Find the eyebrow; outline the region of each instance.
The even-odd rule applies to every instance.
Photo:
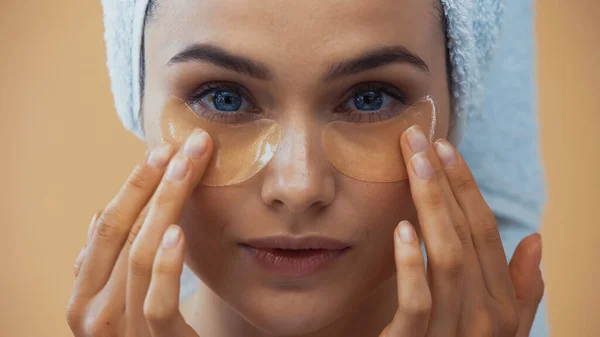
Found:
[[[233,54],[220,47],[211,44],[203,43],[190,45],[174,56],[168,61],[167,65],[190,62],[203,62],[208,63],[262,80],[272,80],[274,76],[272,72],[264,64],[252,60],[244,56]],[[411,52],[403,46],[391,46],[377,49],[367,52],[362,55],[352,59],[340,62],[332,66],[324,79],[326,81],[331,81],[338,78],[355,74],[394,63],[404,63],[415,66],[425,72],[429,72],[428,66],[422,59]]]
[[[194,44],[189,46],[171,58],[166,65],[171,65],[179,63],[192,62],[203,62],[210,63],[217,66],[263,80],[271,80],[273,76],[272,72],[264,65],[260,63],[243,56],[233,54],[220,47],[210,44]]]
[[[403,46],[390,46],[373,50],[366,53],[353,59],[341,62],[334,65],[325,77],[325,81],[330,81],[340,77],[347,76],[373,69],[394,63],[405,63],[416,67],[425,72],[429,73],[429,68],[423,60]]]

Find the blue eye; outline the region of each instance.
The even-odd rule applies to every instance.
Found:
[[[204,94],[201,100],[207,105],[212,108],[218,111],[227,112],[236,112],[236,111],[248,109],[249,105],[250,105],[243,96],[242,94],[235,90],[229,89],[214,89]]]
[[[354,110],[365,111],[375,111],[379,110],[388,106],[393,102],[393,98],[381,90],[363,90],[357,92],[349,99],[345,105],[346,108]]]

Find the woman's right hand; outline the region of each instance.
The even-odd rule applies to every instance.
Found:
[[[66,313],[68,324],[76,337],[122,336],[127,337],[186,337],[197,336],[193,329],[186,324],[179,310],[179,294],[180,278],[184,257],[184,238],[178,224],[186,201],[200,181],[211,156],[212,143],[207,133],[197,129],[177,152],[168,144],[155,149],[135,168],[122,188],[105,209],[93,218],[88,236],[88,243],[77,258],[75,266],[76,280]]]

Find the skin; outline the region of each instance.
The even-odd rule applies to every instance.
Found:
[[[524,239],[508,266],[496,223],[462,157],[447,140],[451,112],[444,38],[434,2],[412,0],[344,1],[309,1],[174,0],[163,2],[145,30],[145,62],[144,128],[151,152],[134,171],[124,187],[92,223],[87,245],[76,261],[77,279],[66,316],[75,336],[316,336],[527,336],[544,289],[538,264],[542,256],[539,234]],[[198,133],[181,149],[162,144],[159,120],[160,109],[169,96],[187,97],[202,83],[218,81],[236,82],[251,93],[264,116],[278,120],[284,135],[275,158],[256,176],[236,187],[210,188],[198,185],[211,152],[211,142]],[[314,128],[336,118],[334,112],[345,92],[361,82],[380,81],[401,89],[412,103],[428,94],[436,98],[439,114],[435,148],[425,140],[417,127],[403,135],[400,146],[410,179],[396,183],[368,183],[348,178],[331,167],[319,148]],[[352,249],[327,271],[316,276],[291,280],[272,277],[245,265],[237,241],[283,233],[293,235],[319,234],[351,243]],[[264,64],[274,76],[268,80],[255,78],[203,62],[168,63],[173,56],[194,43],[209,43]],[[427,63],[428,72],[406,63],[395,63],[329,81],[322,81],[332,66],[378,48],[402,45]],[[185,261],[202,281],[198,293],[179,310],[179,276],[185,256]],[[180,180],[165,172],[175,167],[173,157],[182,159],[187,170]],[[426,272],[419,244],[425,243],[429,265]],[[415,174],[425,161],[430,166],[425,177]],[[177,239],[161,241],[168,228]]]

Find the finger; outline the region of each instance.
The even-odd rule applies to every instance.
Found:
[[[81,266],[81,265],[85,257],[86,247],[82,248],[77,257],[75,261],[74,268],[74,275],[77,279]]]
[[[134,169],[124,185],[115,197],[108,205],[95,223],[95,231],[88,249],[87,257],[82,266],[76,287],[79,296],[90,296],[98,292],[106,283],[112,271],[116,260],[130,231],[131,226],[156,189],[172,151],[170,145],[165,145],[156,149],[141,163]]]
[[[445,195],[447,196],[447,200],[453,220],[453,223],[458,237],[462,245],[464,253],[464,265],[465,281],[467,289],[474,289],[473,287],[484,287],[479,261],[473,244],[470,225],[466,216],[460,207],[446,176],[445,170],[451,168],[455,165],[456,159],[452,151],[454,151],[445,144],[449,143],[443,139],[438,139],[434,144],[434,149],[437,156],[434,160],[444,169],[444,175],[440,180],[441,185]]]
[[[127,282],[129,259],[131,247],[135,241],[144,222],[149,210],[149,205],[146,205],[131,228],[127,239],[116,262],[110,277],[106,285],[106,295],[107,300],[113,302],[117,301],[121,302],[125,302],[126,296]]]
[[[465,253],[455,227],[455,219],[460,222],[460,209],[451,210],[453,198],[444,191],[443,184],[446,179],[436,154],[421,129],[417,126],[408,129],[401,138],[401,144],[403,155],[407,168],[411,190],[425,244],[429,264],[430,284],[433,301],[433,308],[431,314],[431,321],[436,323],[429,329],[441,332],[453,331],[458,323],[463,287],[463,266]],[[461,226],[465,226],[463,218]]]
[[[130,320],[138,320],[143,313],[143,303],[150,283],[153,263],[162,237],[169,225],[179,223],[183,207],[195,187],[199,183],[209,161],[212,148],[212,144],[207,133],[201,130],[196,130],[187,140],[185,145],[171,161],[166,173],[150,203],[149,212],[131,249],[129,259],[129,265],[127,281],[127,314]]]
[[[486,202],[469,168],[459,152],[446,141],[439,144],[444,147],[444,154],[452,157],[456,164],[447,166],[445,172],[455,197],[468,220],[471,230],[473,244],[479,260],[481,270],[485,284],[491,296],[498,300],[514,300],[514,291],[511,282],[504,250],[494,214]]]
[[[81,267],[82,264],[85,258],[85,254],[87,250],[87,248],[90,244],[91,242],[91,238],[95,230],[95,223],[98,217],[99,212],[96,212],[91,219],[88,231],[87,237],[86,246],[82,248],[77,257],[75,261],[74,268],[74,274],[75,278],[77,278],[79,274]]]
[[[540,303],[544,293],[544,284],[540,267],[542,252],[541,236],[537,233],[529,236],[522,240],[517,247],[509,265],[512,282],[514,286],[517,298],[519,309],[519,328],[517,336],[528,336]]]
[[[380,337],[413,336],[424,336],[429,321],[429,317],[432,304],[432,299],[425,275],[425,264],[418,238],[412,225],[408,221],[403,221],[397,226],[394,236],[395,257],[397,277],[398,309],[392,321],[386,328]]]
[[[196,335],[193,329],[186,323],[180,312],[179,307],[180,279],[183,267],[184,255],[184,237],[177,225],[171,225],[164,234],[154,262],[152,273],[152,278],[144,304],[144,315],[151,333],[153,337],[169,337],[173,336],[184,337],[190,337]]]
[[[93,235],[95,232],[96,226],[96,222],[98,218],[98,217],[101,212],[95,212],[90,222],[87,238],[86,247],[91,245]]]

